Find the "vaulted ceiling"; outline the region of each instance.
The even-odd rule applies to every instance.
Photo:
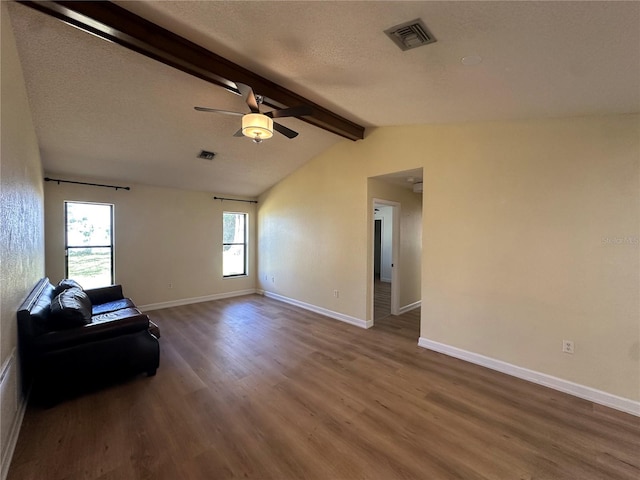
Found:
[[[346,118],[367,127],[432,123],[485,121],[640,112],[640,2],[405,2],[401,1],[327,2],[287,1],[252,2],[138,1],[115,3]],[[242,97],[113,43],[105,41],[20,4],[12,3],[9,8],[45,169],[48,173],[83,175],[97,178],[249,196],[256,196],[335,143],[348,140],[296,119],[282,119],[281,123],[301,133],[293,141],[277,135],[259,145],[233,135],[240,127],[240,117],[195,112],[194,105],[246,112]],[[420,17],[438,42],[403,52],[382,32],[388,27]],[[217,153],[213,161],[196,158],[202,148]],[[464,56],[482,60],[473,66],[461,63]]]

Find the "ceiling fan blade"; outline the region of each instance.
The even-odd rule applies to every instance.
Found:
[[[257,100],[251,87],[245,84],[239,83],[235,83],[238,89],[245,99],[247,104],[253,113],[259,113],[259,109]]]
[[[308,106],[299,106],[297,107],[293,107],[276,110],[274,110],[263,114],[267,116],[272,118],[295,117],[304,116],[313,114],[313,109]]]
[[[216,109],[204,107],[199,107],[197,106],[193,108],[198,111],[205,112],[209,112],[218,113],[237,116],[243,116],[244,114],[245,113],[229,111]]]
[[[240,129],[232,136],[237,137],[242,137],[244,136],[242,130],[243,129]]]
[[[282,125],[275,122],[273,124],[274,131],[275,130],[282,134],[288,138],[292,139],[298,136],[298,132],[296,132]]]

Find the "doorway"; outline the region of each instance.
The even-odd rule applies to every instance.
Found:
[[[381,272],[381,253],[382,231],[382,219],[375,219],[374,222],[374,280],[379,280]]]
[[[397,260],[398,254],[399,216],[400,203],[378,199],[374,199],[373,207],[374,213],[373,251],[374,249],[373,270],[374,274],[373,283],[373,318],[374,322],[390,315],[398,315],[398,264]]]
[[[369,217],[369,237],[367,278],[368,325],[373,326],[382,318],[381,326],[404,330],[410,336],[419,331],[421,299],[422,261],[422,211],[423,207],[422,184],[422,168],[372,177],[368,178]]]

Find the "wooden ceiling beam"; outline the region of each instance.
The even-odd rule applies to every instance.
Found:
[[[264,103],[275,108],[309,105],[314,109],[314,115],[299,119],[315,126],[354,141],[364,138],[364,127],[348,120],[309,100],[208,50],[113,3],[104,1],[19,1],[23,4],[59,19],[66,23],[104,39],[118,44],[204,80],[238,94],[235,82],[243,83],[251,86],[258,94],[268,97]]]

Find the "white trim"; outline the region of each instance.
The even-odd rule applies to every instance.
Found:
[[[314,305],[303,302],[271,292],[259,290],[258,292],[269,298],[284,302],[334,319],[362,328],[369,328],[373,326],[373,321],[367,321],[354,317],[330,310]]]
[[[2,365],[0,369],[0,384],[3,382],[5,378],[8,374],[9,368],[12,364],[16,350],[16,346],[15,348],[14,346],[11,352],[6,359]]]
[[[412,303],[404,306],[399,309],[399,313],[400,315],[421,307],[421,299],[417,301]]]
[[[388,283],[392,283],[392,279],[387,277],[381,277],[380,280],[381,282]]]
[[[420,347],[435,351],[479,365],[516,377],[566,393],[602,405],[634,415],[640,416],[640,402],[618,396],[586,386],[578,384],[546,374],[531,370],[445,344],[420,337],[418,343]]]
[[[7,441],[5,456],[2,460],[2,471],[0,475],[0,479],[5,480],[7,477],[12,458],[16,447],[27,406],[28,403],[26,398],[20,402],[16,416]]]
[[[170,301],[138,306],[137,308],[144,312],[149,311],[173,307],[186,305],[234,297],[258,293],[256,289],[246,289],[231,292],[208,295],[208,296],[195,297]]]
[[[5,480],[7,477],[12,458],[14,454],[27,406],[28,402],[28,398],[23,398],[19,389],[15,393],[18,397],[18,402],[17,409],[6,443],[4,451],[0,453],[1,457],[1,463],[2,467],[0,473],[0,479]],[[12,352],[4,363],[0,372],[0,379],[4,380],[9,373],[9,369],[13,366],[17,365],[15,361],[16,347]],[[13,373],[17,375],[18,371]]]

